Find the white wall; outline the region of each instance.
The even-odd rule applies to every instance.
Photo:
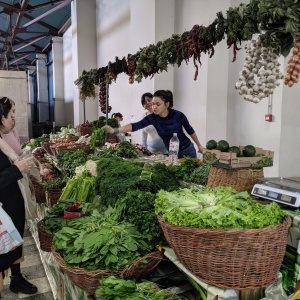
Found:
[[[74,124],[74,107],[73,109],[74,101],[74,92],[73,71],[73,67],[72,44],[72,27],[70,27],[63,36],[63,63],[64,73],[63,80],[64,90],[65,120],[64,124]]]
[[[16,128],[19,134],[21,142],[28,141],[29,134],[28,133],[28,113],[29,109],[28,104],[28,93],[26,75],[26,71],[0,71],[0,96],[2,97],[6,96],[14,101],[16,105]]]
[[[210,139],[227,139],[230,144],[239,145],[251,144],[275,151],[274,167],[265,168],[265,176],[300,176],[298,168],[300,160],[297,150],[300,142],[296,137],[299,130],[299,124],[297,114],[300,105],[298,100],[299,84],[290,89],[282,84],[277,87],[273,96],[272,113],[275,117],[275,121],[271,123],[265,121],[265,116],[268,112],[268,98],[257,104],[247,102],[240,96],[234,86],[244,62],[244,43],[238,52],[236,61],[232,63],[233,55],[233,49],[227,49],[226,38],[215,47],[215,55],[209,59],[207,54],[202,54],[201,59],[202,65],[199,69],[198,79],[194,82],[194,67],[192,58],[186,66],[184,61],[180,67],[170,67],[168,72],[155,75],[153,79],[147,78],[140,83],[128,84],[128,77],[124,74],[120,75],[115,82],[110,85],[110,95],[109,100],[112,107],[112,112],[121,112],[124,116],[123,124],[129,123],[132,114],[135,120],[139,120],[143,112],[140,102],[141,95],[146,91],[153,92],[160,88],[174,90],[174,107],[184,112],[195,129],[203,145]],[[129,54],[134,54],[143,47],[169,37],[174,33],[180,34],[186,31],[190,31],[195,24],[207,26],[216,18],[217,12],[222,11],[224,15],[229,7],[237,5],[242,2],[237,0],[225,1],[183,0],[96,0],[97,60],[97,65],[85,69],[107,66],[109,60],[114,61],[117,55],[120,59]],[[133,133],[133,142],[141,142],[140,133]],[[281,59],[283,73],[285,60]],[[73,54],[73,61],[79,59]],[[98,115],[101,115],[98,104]]]

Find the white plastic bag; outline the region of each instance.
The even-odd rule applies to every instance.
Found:
[[[6,213],[2,207],[2,203],[0,203],[0,254],[4,254],[9,252],[13,250],[17,247],[23,244],[23,240],[19,232],[18,231],[15,227],[9,215]]]

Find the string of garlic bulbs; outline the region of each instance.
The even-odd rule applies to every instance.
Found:
[[[278,80],[283,79],[283,74],[280,72],[278,58],[279,56],[270,49],[263,46],[260,42],[255,40],[252,40],[245,45],[246,58],[245,56],[245,62],[241,72],[239,74],[239,80],[236,84],[235,87],[243,97],[247,101],[258,103],[263,99],[269,96],[279,84]]]

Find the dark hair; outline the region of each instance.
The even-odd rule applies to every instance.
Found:
[[[13,105],[15,105],[14,101],[10,99],[7,97],[1,97],[0,100],[0,127],[2,127],[3,126],[2,121],[2,115],[5,118],[7,118],[8,114],[10,111]]]
[[[173,93],[169,90],[159,90],[154,93],[153,97],[158,97],[160,98],[164,101],[165,105],[168,101],[169,103],[169,108],[172,108],[173,106]]]
[[[141,97],[141,103],[143,107],[144,105],[146,100],[145,99],[146,97],[153,98],[153,95],[151,93],[147,92],[148,93],[144,93]]]
[[[118,113],[113,113],[111,117],[111,118],[115,118],[118,117],[123,119],[123,115],[121,113],[117,112]]]

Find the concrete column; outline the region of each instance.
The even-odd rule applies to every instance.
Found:
[[[32,123],[34,116],[34,96],[33,83],[33,79],[32,75],[35,71],[36,73],[36,66],[28,66],[27,69],[27,81],[28,99],[28,106],[27,104],[28,109],[28,113],[29,129],[29,137],[31,137],[33,136]]]
[[[63,37],[53,37],[52,42],[52,48],[53,70],[53,78],[54,112],[54,120],[57,125],[65,125],[65,117],[66,111],[65,113],[64,96],[64,79],[63,56]]]
[[[89,71],[89,70],[97,68],[97,46],[96,23],[96,0],[76,0],[71,3],[72,27],[72,45],[73,67],[73,81],[74,81],[81,76],[83,70]],[[84,102],[79,98],[79,90],[74,83],[74,126],[84,122],[84,114],[85,116],[85,120],[94,120],[98,118],[98,98],[96,93],[96,99],[91,99]]]
[[[36,56],[37,78],[37,91],[38,113],[40,122],[44,122],[45,120],[49,119],[49,109],[48,90],[47,71],[46,62],[47,60],[46,55],[42,54],[37,54]]]

